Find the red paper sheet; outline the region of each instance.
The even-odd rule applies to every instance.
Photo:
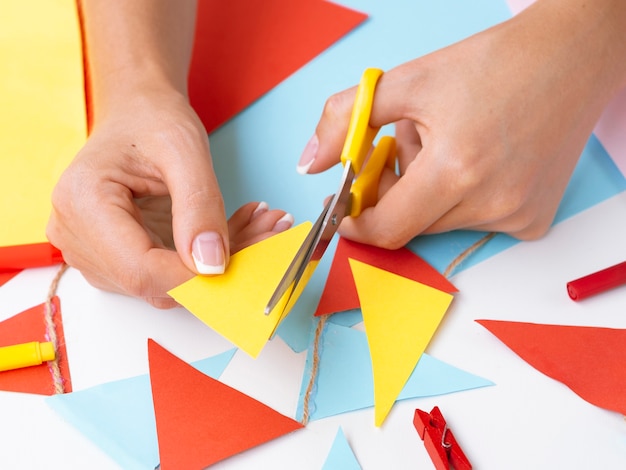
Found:
[[[360,306],[356,288],[348,260],[351,258],[421,283],[448,293],[453,293],[459,291],[446,278],[418,256],[406,248],[395,250],[387,250],[351,241],[340,237],[326,283],[315,314],[317,316],[334,313],[356,308]]]
[[[366,19],[366,15],[323,0],[271,0],[257,1],[237,0],[223,1],[199,0],[196,33],[189,80],[190,101],[195,108],[209,133],[234,116],[334,43]]]
[[[301,424],[275,411],[267,406],[204,374],[175,356],[150,339],[148,345],[150,367],[150,376],[157,429],[161,470],[200,469],[236,454],[300,428]]]
[[[0,323],[0,346],[6,346],[35,341],[44,342],[49,340],[46,334],[46,329],[44,320],[45,304],[41,304],[7,319]],[[47,395],[54,395],[54,385],[53,378],[47,362],[40,365],[19,369],[0,372],[0,390]],[[73,391],[72,390],[69,366],[67,359],[59,298],[54,296],[53,300],[54,314],[53,318],[56,326],[57,342],[57,355],[59,359],[59,366],[64,382],[64,389],[66,393]]]
[[[626,394],[623,389],[626,382],[626,329],[551,325],[488,320],[476,320],[496,336],[524,360],[544,374],[563,383],[585,400],[602,408],[626,414]]]

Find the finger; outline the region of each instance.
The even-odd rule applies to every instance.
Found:
[[[398,161],[398,166],[400,174],[404,174],[408,166],[416,157],[422,149],[422,144],[420,136],[413,122],[406,119],[395,122],[396,145]]]
[[[458,197],[454,192],[444,172],[430,162],[430,158],[424,157],[422,152],[419,158],[407,167],[406,173],[397,179],[382,195],[376,205],[365,210],[356,218],[345,218],[340,227],[339,232],[347,238],[364,243],[391,249],[395,249],[404,245],[411,239],[433,224],[437,219],[459,203]]]
[[[306,146],[298,165],[298,172],[303,173],[317,173],[327,169],[337,163],[345,140],[356,93],[356,86],[331,96],[326,102],[314,135]],[[382,75],[377,84],[370,120],[371,127],[379,127],[399,120],[407,115],[407,103],[406,94],[415,89],[411,77],[401,66]]]
[[[223,201],[213,169],[207,138],[203,143],[200,155],[197,148],[189,148],[187,154],[180,157],[186,157],[184,164],[175,163],[164,173],[172,200],[173,229],[175,246],[181,259],[190,270],[200,274],[218,274],[223,273],[228,262],[228,231]]]

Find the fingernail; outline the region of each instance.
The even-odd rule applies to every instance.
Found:
[[[315,133],[306,145],[304,150],[300,158],[299,162],[297,166],[296,171],[301,174],[307,174],[309,170],[316,158],[319,146],[319,141],[318,137]]]
[[[287,213],[277,221],[272,230],[274,232],[282,232],[288,229],[292,226],[294,222],[294,218],[291,214]]]
[[[192,255],[197,271],[201,274],[220,274],[224,272],[225,268],[224,248],[222,238],[217,232],[205,232],[197,235],[192,244]]]
[[[263,213],[267,212],[269,208],[268,204],[266,202],[262,201],[258,204],[258,206],[257,207],[252,214],[250,220],[254,219]]]

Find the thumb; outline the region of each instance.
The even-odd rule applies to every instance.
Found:
[[[352,87],[330,97],[326,102],[314,135],[306,146],[297,166],[297,171],[302,174],[311,173],[317,173],[328,169],[339,161],[348,128],[356,93],[356,87]],[[380,127],[401,119],[406,106],[405,99],[408,83],[406,76],[401,70],[395,69],[382,75],[377,83],[370,121],[371,127]]]
[[[199,274],[222,274],[228,263],[229,254],[228,245],[228,231],[223,200],[213,168],[210,153],[207,147],[207,154],[189,158],[171,175],[168,184],[172,201],[172,218],[174,242],[180,258],[189,269]]]

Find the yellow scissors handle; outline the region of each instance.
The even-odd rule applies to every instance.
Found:
[[[375,204],[377,200],[378,186],[381,174],[385,165],[391,169],[395,169],[395,157],[396,153],[395,139],[384,136],[368,158],[374,139],[380,128],[372,128],[369,123],[371,115],[377,82],[384,72],[375,68],[368,68],[363,72],[357,91],[347,134],[341,156],[342,165],[350,165],[356,177],[351,189],[351,201],[350,216],[355,217],[359,215],[362,210]],[[367,158],[367,164],[362,168],[365,163]]]
[[[363,210],[376,204],[378,197],[378,188],[382,172],[385,166],[395,171],[396,147],[396,143],[394,138],[390,136],[382,136],[378,143],[372,152],[365,166],[352,185],[351,190],[351,198],[350,217],[357,217]]]

